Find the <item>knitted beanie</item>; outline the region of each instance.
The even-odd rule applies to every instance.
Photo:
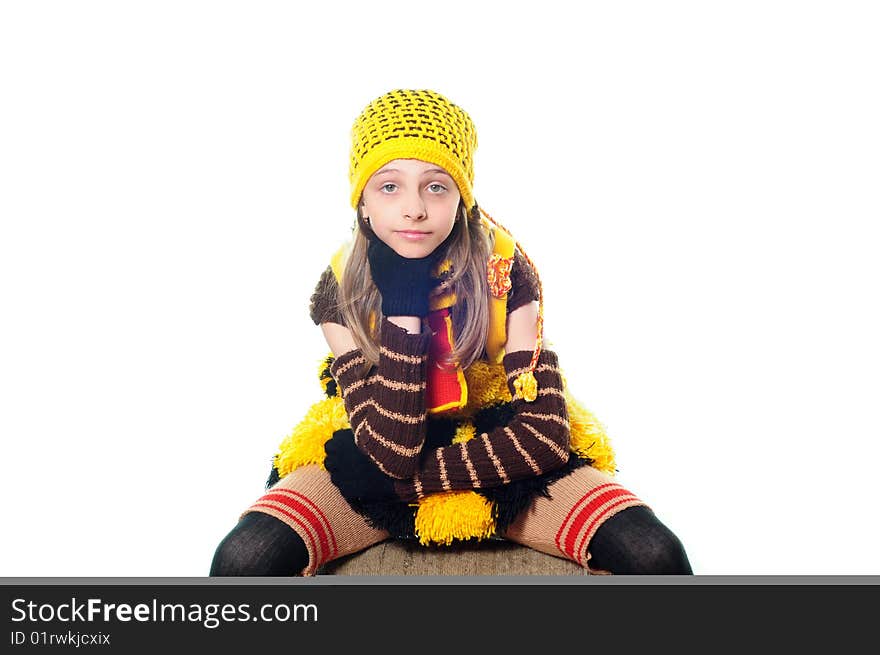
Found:
[[[473,189],[474,172],[473,155],[477,147],[477,138],[474,124],[466,112],[439,93],[429,90],[395,89],[371,101],[354,122],[351,131],[352,142],[349,177],[351,188],[351,206],[356,209],[365,184],[374,173],[389,161],[400,158],[414,158],[435,164],[447,171],[456,183],[469,214],[475,205]]]
[[[473,156],[477,146],[476,129],[469,115],[461,108],[433,90],[395,89],[371,101],[356,119],[351,130],[352,141],[349,176],[351,190],[350,203],[356,210],[363,190],[371,175],[393,159],[417,159],[435,164],[446,170],[456,183],[469,217],[476,208],[473,189],[474,173]],[[532,358],[526,370],[517,377],[513,385],[529,403],[537,397],[537,385],[533,374],[543,343],[543,292],[537,270],[519,243],[514,242],[535,272],[539,289],[538,335]],[[512,259],[498,261],[495,257],[489,262],[487,274],[493,294],[504,294],[510,289],[509,274]],[[479,211],[490,221],[509,232],[480,207]]]

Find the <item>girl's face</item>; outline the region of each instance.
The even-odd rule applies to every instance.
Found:
[[[460,198],[460,193],[454,180],[440,166],[417,159],[395,159],[386,164],[370,177],[362,192],[361,209],[362,215],[369,218],[372,231],[384,242],[403,258],[422,258],[434,251],[449,235],[453,229]]]

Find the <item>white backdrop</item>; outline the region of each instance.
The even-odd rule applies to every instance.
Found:
[[[544,281],[546,330],[575,394],[605,424],[617,452],[620,480],[645,499],[683,540],[697,574],[880,574],[880,539],[876,520],[880,382],[877,237],[880,130],[878,11],[871,2],[508,3],[505,7],[457,0],[439,3],[7,2],[0,5],[0,292],[1,576],[206,576],[215,546],[262,488],[277,446],[321,393],[316,365],[328,350],[306,309],[318,276],[353,224],[347,183],[349,126],[367,102],[393,88],[433,88],[465,108],[478,126],[475,196],[526,248]]]

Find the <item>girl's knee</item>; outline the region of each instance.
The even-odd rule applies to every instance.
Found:
[[[247,576],[260,575],[259,570],[260,562],[254,551],[246,546],[247,540],[239,533],[232,531],[221,541],[214,553],[209,574],[211,577],[224,576]]]
[[[289,576],[298,575],[307,566],[309,557],[305,544],[296,532],[281,521],[269,515],[260,513],[248,513],[239,523],[220,543],[214,553],[209,575],[213,577],[224,576]]]
[[[636,573],[660,575],[689,575],[693,573],[683,545],[678,537],[662,525],[662,529],[655,535],[646,548],[639,552],[639,557],[635,560]]]
[[[647,506],[636,506],[622,510],[610,518],[598,529],[591,542],[590,549],[594,564],[598,568],[618,574],[691,575],[692,571],[685,549],[679,538],[660,521]]]

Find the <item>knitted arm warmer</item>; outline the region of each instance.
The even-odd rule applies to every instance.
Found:
[[[415,473],[427,430],[427,415],[425,402],[427,354],[431,336],[429,332],[411,334],[383,317],[380,329],[380,360],[365,379],[358,377],[358,371],[366,362],[361,349],[356,349],[340,355],[329,367],[340,388],[356,445],[385,473],[394,478],[409,478]]]
[[[517,248],[514,252],[514,259],[510,273],[510,279],[512,287],[508,294],[506,310],[508,314],[530,301],[539,300],[540,296],[538,280],[533,268]]]
[[[331,266],[327,266],[322,273],[311,297],[309,310],[311,318],[316,326],[326,322],[331,322],[343,325],[345,324],[337,305],[338,285]]]
[[[526,370],[533,351],[518,351],[505,355],[503,362],[515,413],[509,423],[464,442],[426,452],[419,470],[411,479],[394,481],[395,492],[403,501],[412,501],[434,492],[496,487],[517,480],[543,474],[563,466],[569,459],[570,427],[557,356],[553,351],[542,350],[534,373],[538,384],[538,397],[530,404],[515,392],[514,381],[518,375]]]

